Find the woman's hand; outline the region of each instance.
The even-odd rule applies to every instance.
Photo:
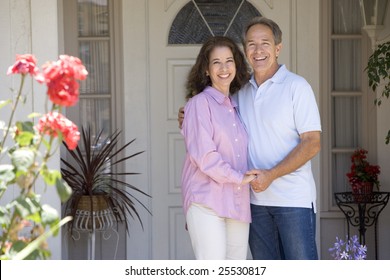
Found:
[[[241,183],[243,185],[249,184],[250,183],[257,178],[257,175],[255,174],[245,174],[243,179]]]
[[[179,108],[178,116],[179,128],[182,129],[182,124],[184,120],[184,107],[180,107],[182,108]]]

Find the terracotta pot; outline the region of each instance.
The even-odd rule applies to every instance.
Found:
[[[363,202],[367,202],[371,200],[372,198],[373,189],[374,185],[372,182],[358,182],[351,186],[352,188],[352,193],[356,202],[360,203]]]

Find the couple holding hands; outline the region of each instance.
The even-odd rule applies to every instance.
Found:
[[[280,65],[277,60],[282,47],[282,32],[276,23],[264,17],[256,17],[249,22],[244,31],[244,55],[234,41],[227,37],[217,36],[211,38],[204,43],[190,72],[187,83],[187,104],[179,111],[179,121],[186,147],[186,155],[182,175],[182,187],[183,207],[195,257],[199,259],[246,259],[249,245],[253,259],[275,260],[282,259],[318,259],[316,244],[316,189],[310,161],[320,150],[321,123],[318,109],[312,88],[305,79],[287,70],[286,65]],[[251,75],[247,62],[253,71]]]

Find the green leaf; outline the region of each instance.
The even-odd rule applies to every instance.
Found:
[[[28,146],[31,145],[33,139],[35,135],[36,134],[26,131],[21,131],[23,132],[18,132],[18,133],[15,137],[15,141],[22,147]]]
[[[20,122],[21,121],[17,122],[16,121],[17,130],[18,128],[19,132],[29,132],[34,133],[34,123],[30,121]]]
[[[30,114],[29,113],[27,117],[31,119],[32,118],[40,117],[42,114],[40,113],[34,112]]]
[[[40,224],[42,223],[42,218],[40,212],[35,212],[31,214],[26,216],[25,219],[29,220],[35,223]]]
[[[0,100],[0,109],[13,102],[12,101],[11,99],[10,99],[6,100]]]
[[[42,223],[45,225],[50,225],[50,227],[51,227],[59,222],[59,216],[57,210],[50,206],[46,204],[42,205],[42,210],[41,215]]]
[[[13,165],[19,170],[26,172],[34,162],[35,154],[31,149],[27,148],[22,148],[14,151],[11,156],[11,160]]]
[[[14,166],[12,165],[7,164],[3,164],[1,165],[0,166],[0,187],[4,187],[15,178],[14,170]]]
[[[0,181],[0,196],[1,198],[3,194],[7,189],[7,184],[4,182]]]
[[[11,219],[9,211],[4,207],[2,206],[0,206],[0,225],[5,226],[10,224]]]
[[[60,198],[62,203],[66,202],[70,197],[72,194],[72,188],[65,182],[60,178],[56,180],[56,186],[57,192]]]
[[[50,185],[51,186],[55,184],[58,179],[61,179],[61,175],[60,171],[56,170],[48,170],[47,168],[43,168],[40,173],[42,176],[46,184]]]
[[[38,213],[41,209],[39,202],[36,198],[24,197],[18,197],[17,199],[12,202],[13,206],[15,206],[16,212],[23,218],[31,217],[31,218],[35,219],[34,214]]]

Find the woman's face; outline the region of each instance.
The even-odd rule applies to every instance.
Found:
[[[210,76],[211,82],[213,87],[226,95],[229,95],[229,89],[231,83],[235,77],[236,73],[236,67],[232,51],[229,47],[223,47],[217,47],[213,49],[210,54],[208,70],[207,69],[206,74]]]

